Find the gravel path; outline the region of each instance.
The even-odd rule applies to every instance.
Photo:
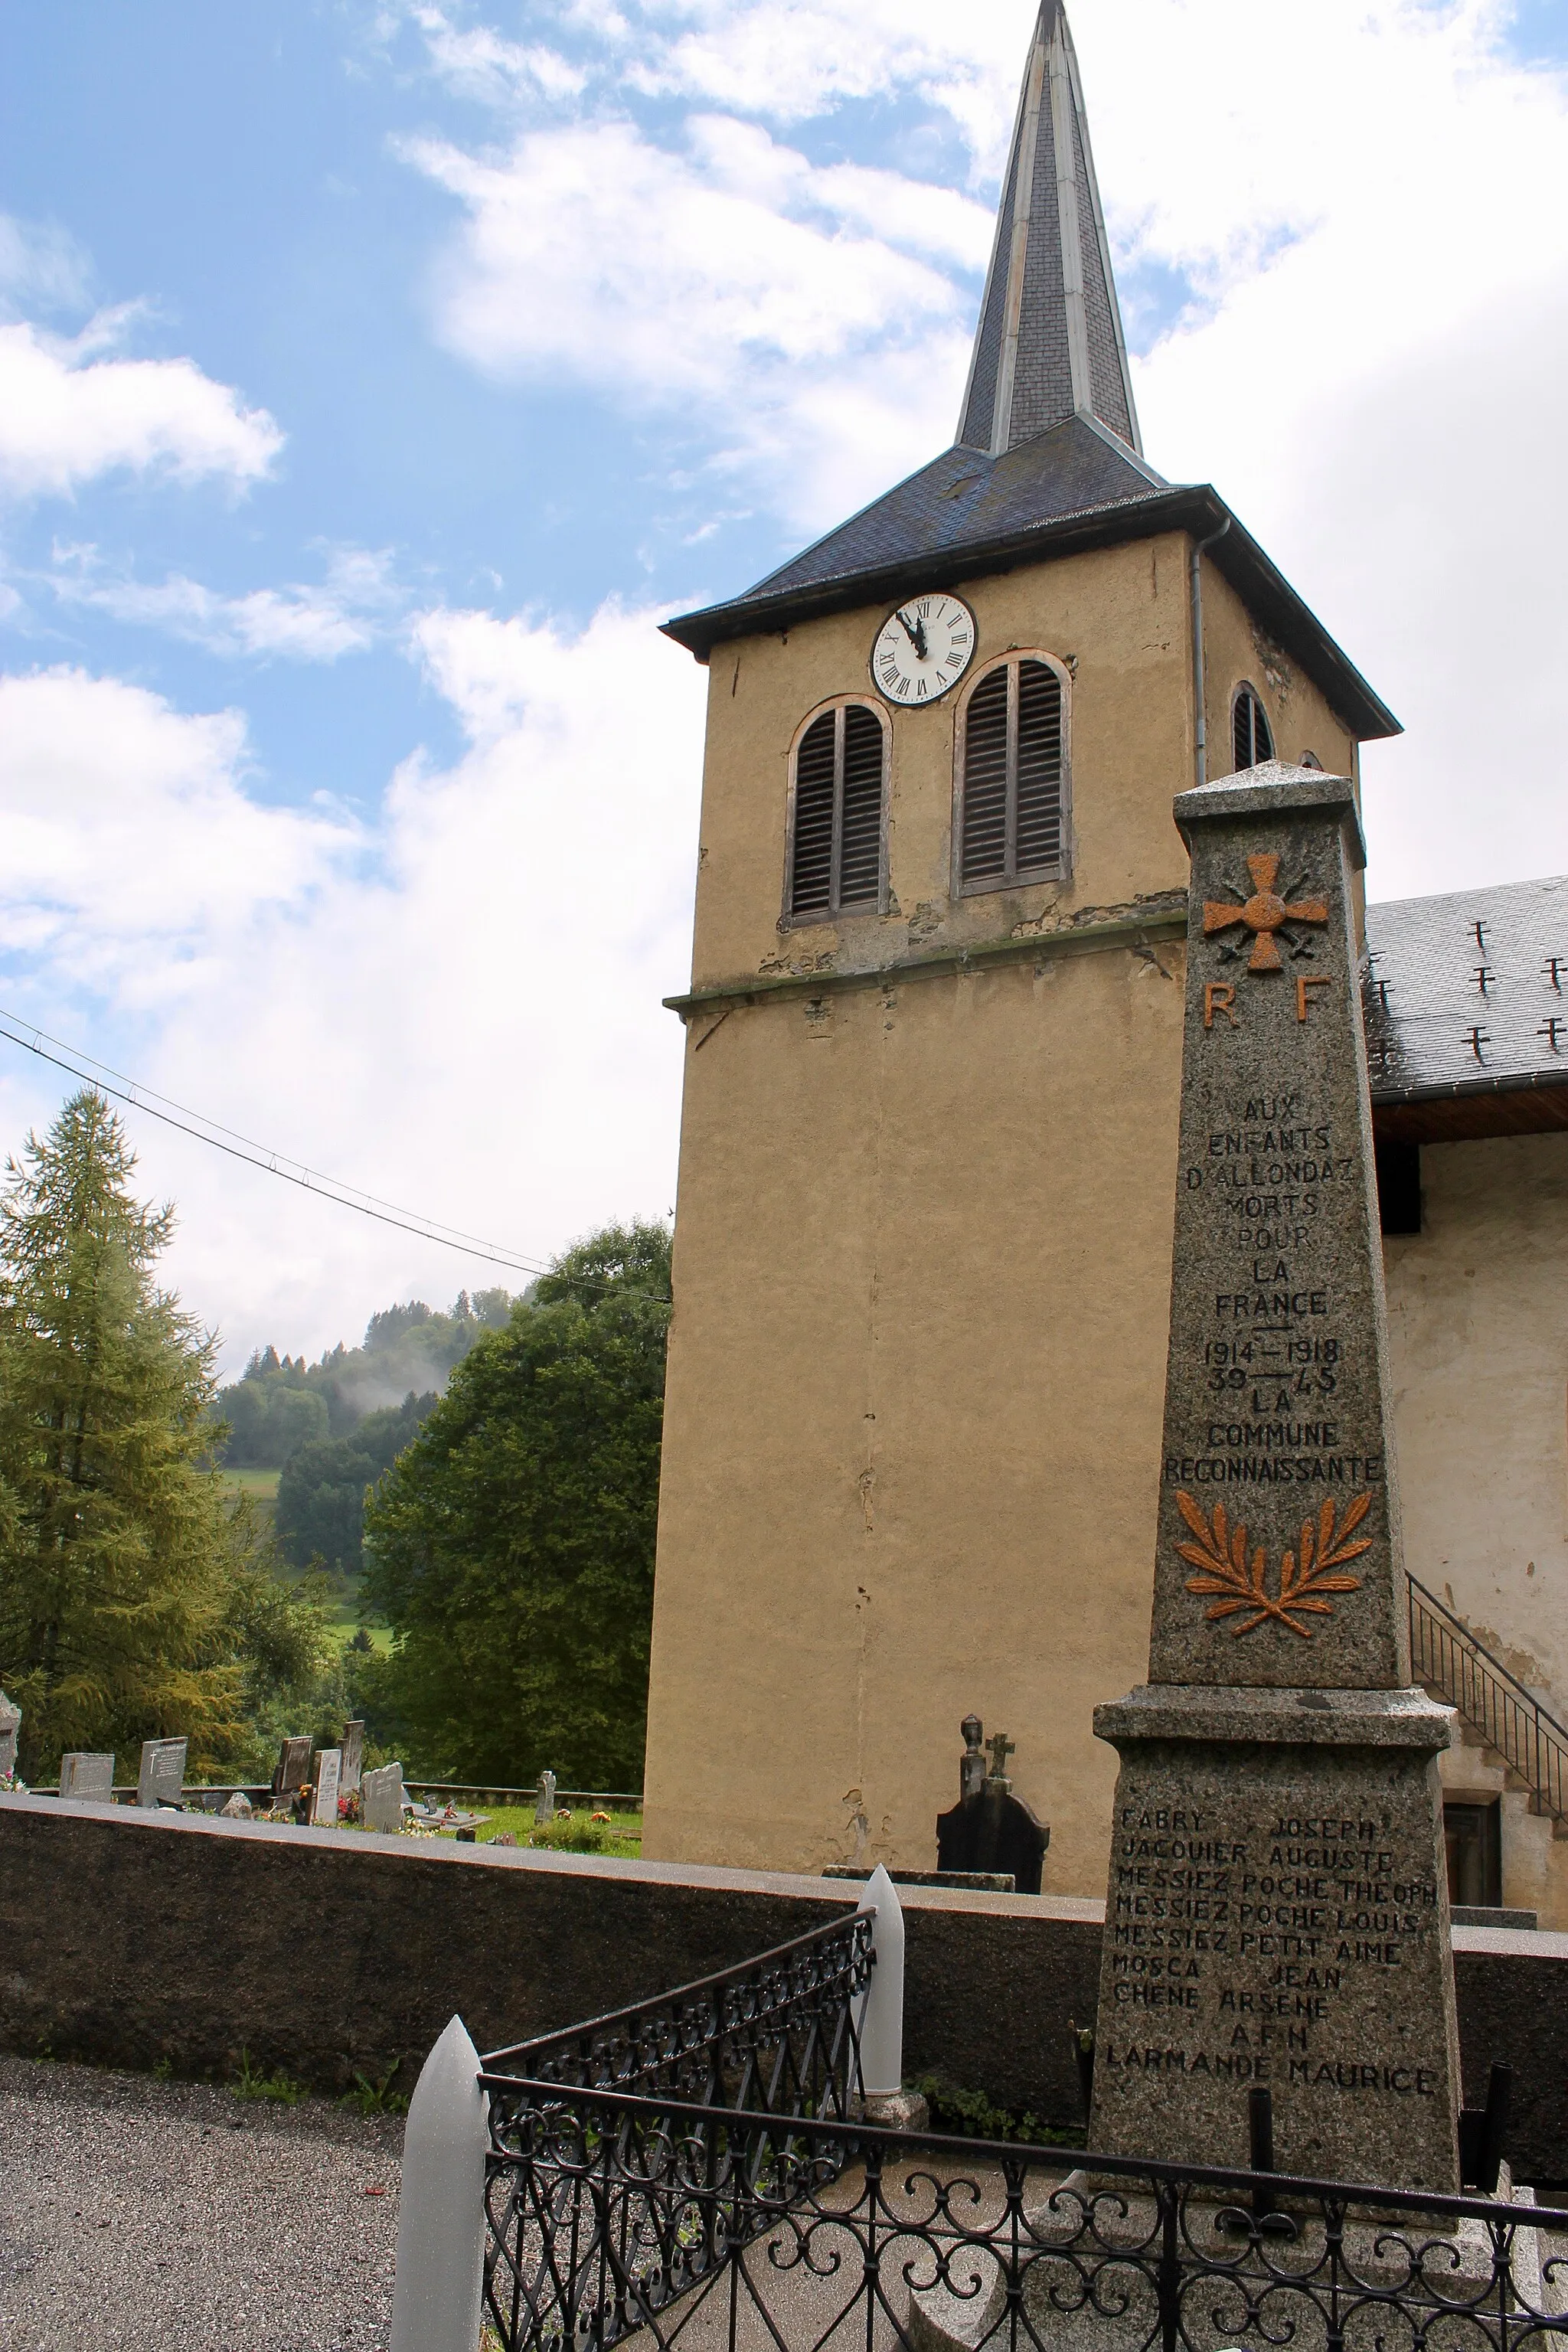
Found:
[[[390,2320],[402,2117],[363,2119],[321,2099],[293,2108],[239,2102],[226,2090],[0,2056],[0,2352],[384,2352]]]

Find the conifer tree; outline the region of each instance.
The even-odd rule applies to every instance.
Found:
[[[21,1161],[8,1159],[0,1210],[0,1681],[23,1705],[23,1771],[34,1778],[68,1748],[118,1748],[126,1767],[144,1737],[187,1735],[195,1769],[234,1748],[245,1673],[226,1624],[249,1543],[203,1455],[211,1444],[215,1342],[153,1278],[174,1227],[173,1211],[138,1204],[129,1187],[135,1163],[120,1120],[91,1088],[68,1099],[43,1141],[29,1133]]]

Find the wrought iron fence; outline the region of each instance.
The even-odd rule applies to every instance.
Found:
[[[1211,2352],[1233,2345],[1290,2352],[1543,2352],[1568,2336],[1568,2211],[1095,2156],[1065,2178],[1061,2151],[928,2138],[805,2116],[784,2117],[487,2072],[492,2141],[488,2166],[485,2292],[491,2339],[510,2352],[601,2352],[640,2332],[651,2352]]]
[[[1416,1680],[1440,1692],[1529,1784],[1542,1811],[1568,1821],[1568,1731],[1476,1638],[1462,1622],[1414,1577],[1408,1579],[1413,1672]]]
[[[857,2001],[868,1987],[872,1964],[872,1917],[850,1913],[741,1964],[643,2002],[552,2034],[488,2053],[483,2063],[491,2091],[492,2118],[518,2116],[531,2105],[537,2084],[622,2090],[772,2115],[848,2117],[859,2078]],[[529,2089],[503,2093],[496,2078],[527,2077]]]

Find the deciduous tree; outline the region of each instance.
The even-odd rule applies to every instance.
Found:
[[[394,1657],[356,1681],[363,1703],[413,1736],[422,1768],[468,1779],[522,1782],[546,1765],[577,1786],[641,1785],[666,1340],[669,1311],[669,1236],[662,1226],[610,1227],[565,1255],[500,1330],[483,1334],[453,1373],[447,1391],[374,1493],[365,1513],[366,1594],[395,1629]]]

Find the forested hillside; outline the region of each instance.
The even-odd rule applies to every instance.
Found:
[[[410,1393],[421,1396],[442,1391],[452,1367],[467,1354],[482,1329],[504,1326],[511,1305],[508,1292],[499,1289],[460,1295],[448,1313],[433,1309],[420,1300],[395,1306],[371,1317],[362,1346],[351,1349],[341,1342],[313,1364],[268,1348],[253,1355],[241,1379],[219,1391],[218,1409],[231,1428],[222,1459],[227,1468],[282,1468],[298,1447],[307,1442],[348,1437],[374,1412],[402,1406]]]
[[[351,1349],[341,1342],[313,1364],[269,1348],[254,1353],[241,1379],[220,1391],[216,1406],[231,1433],[218,1457],[224,1469],[279,1473],[274,1517],[275,1534],[283,1558],[299,1571],[318,1563],[353,1585],[360,1575],[363,1496],[413,1438],[437,1401],[449,1375],[484,1330],[505,1326],[512,1300],[500,1288],[459,1296],[447,1313],[414,1300],[371,1316],[362,1346]]]
[[[670,1234],[661,1225],[607,1226],[561,1254],[523,1299],[460,1297],[445,1316],[416,1302],[374,1318],[361,1349],[335,1349],[317,1365],[264,1353],[220,1396],[214,1392],[215,1339],[156,1280],[174,1213],[137,1201],[125,1131],[100,1096],[84,1088],[0,1181],[0,1684],[23,1707],[23,1778],[51,1776],[64,1748],[113,1749],[124,1768],[150,1736],[186,1738],[191,1777],[266,1778],[285,1735],[331,1747],[350,1716],[365,1720],[369,1759],[394,1752],[419,1774],[523,1786],[547,1764],[571,1785],[631,1788],[641,1780],[670,1269]],[[251,1462],[237,1471],[212,1461],[218,1416],[243,1423]],[[274,1524],[255,1507],[277,1485]]]

